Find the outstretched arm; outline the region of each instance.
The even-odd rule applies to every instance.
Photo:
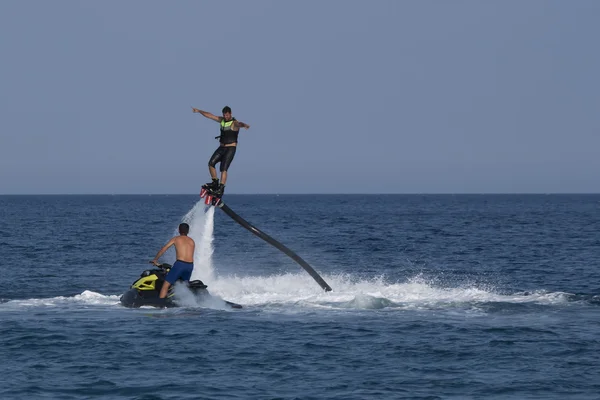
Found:
[[[174,238],[172,238],[166,245],[162,247],[155,257],[150,263],[155,264],[153,265],[158,265],[158,260],[166,251],[166,250],[174,244]]]
[[[249,129],[250,127],[251,126],[247,124],[237,120],[233,122],[235,123],[234,124],[238,129],[241,128]]]
[[[223,117],[219,117],[214,115],[214,114],[201,110],[192,107],[193,114],[194,113],[199,113],[205,117],[215,121],[218,122],[222,122],[220,121],[224,118]]]

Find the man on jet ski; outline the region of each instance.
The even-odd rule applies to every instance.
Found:
[[[157,254],[155,258],[149,262],[155,265],[159,265],[158,260],[166,251],[169,248],[174,245],[176,250],[176,261],[166,276],[165,281],[160,291],[159,298],[166,298],[169,287],[175,283],[179,279],[189,282],[193,269],[193,260],[195,245],[194,240],[187,236],[189,232],[189,225],[186,223],[181,223],[178,228],[180,235],[172,238]]]

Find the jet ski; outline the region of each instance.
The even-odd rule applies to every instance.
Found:
[[[120,301],[123,306],[130,308],[138,308],[142,306],[151,306],[160,308],[180,306],[177,301],[174,295],[174,284],[170,287],[166,298],[163,299],[159,298],[160,291],[165,280],[165,277],[171,268],[170,264],[163,263],[156,268],[143,271],[138,279],[135,280],[128,291],[121,296]],[[208,291],[207,286],[201,280],[187,281],[187,285],[190,290],[200,302],[204,299],[208,299],[212,297]],[[242,306],[225,300],[225,304],[232,308],[241,309]]]

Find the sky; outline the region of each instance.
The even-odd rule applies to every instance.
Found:
[[[128,0],[84,1],[4,0],[0,2],[0,194],[194,194],[209,180],[207,162],[218,145],[219,124],[191,111],[192,106],[219,115],[226,104],[232,108],[234,117],[252,126],[240,132],[238,151],[229,170],[227,193],[600,193],[600,2],[595,0],[419,1],[415,0],[191,1]]]

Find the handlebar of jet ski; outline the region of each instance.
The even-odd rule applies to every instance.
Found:
[[[170,264],[166,263],[162,263],[157,265],[151,261],[148,262],[153,265],[153,266],[163,270],[169,269],[173,266]]]

